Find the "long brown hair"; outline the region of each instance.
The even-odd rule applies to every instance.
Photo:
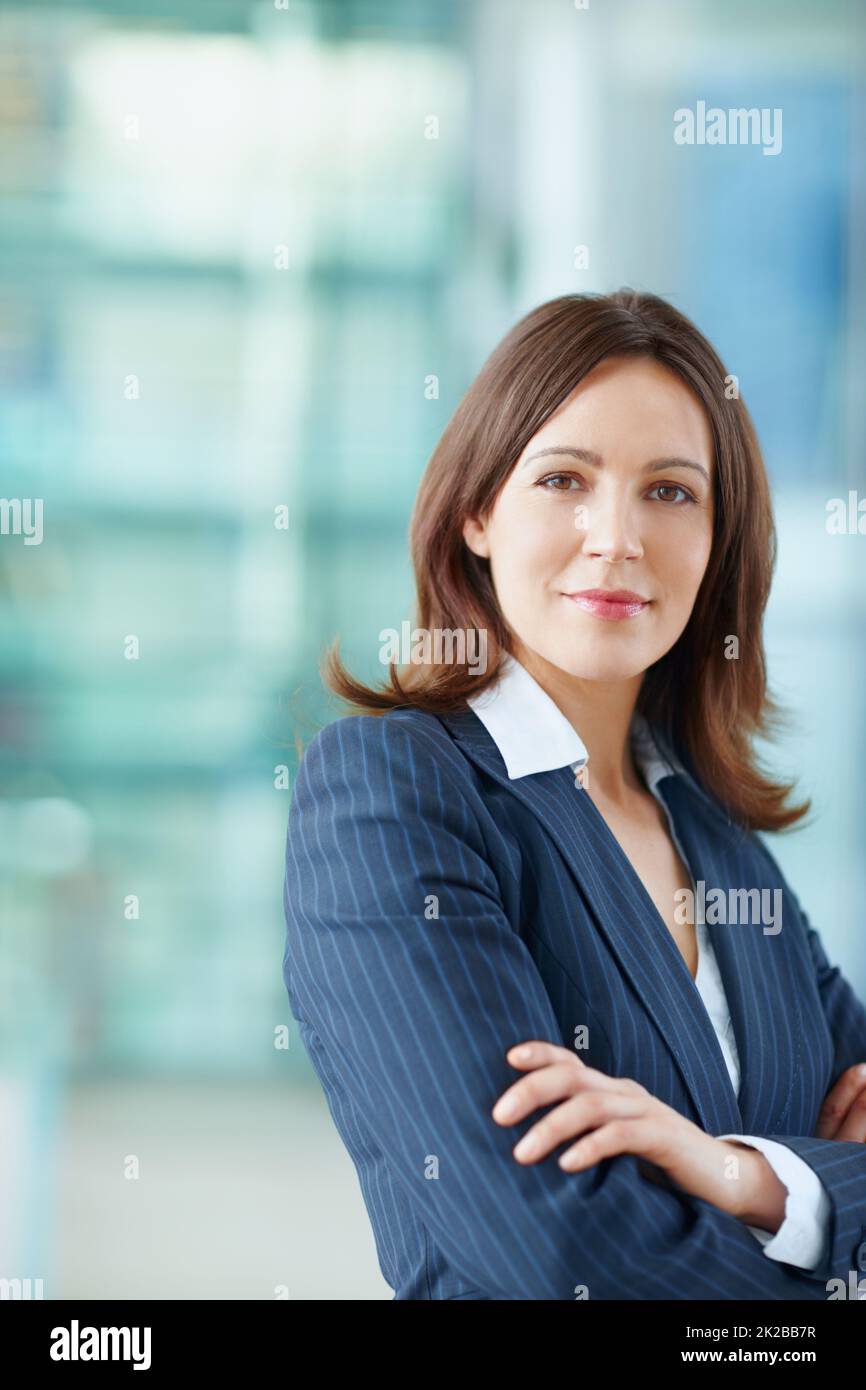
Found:
[[[786,804],[795,783],[778,783],[759,769],[750,740],[785,723],[781,708],[768,694],[762,627],[776,556],[776,537],[766,472],[752,420],[715,349],[688,318],[660,297],[624,288],[612,294],[567,294],[540,305],[519,320],[490,355],[449,421],[422,478],[410,524],[411,548],[417,591],[417,627],[427,632],[487,630],[487,663],[483,674],[472,673],[469,660],[412,664],[402,681],[392,661],[387,682],[378,689],[359,683],[344,668],[334,643],[321,670],[325,684],[357,711],[375,715],[406,705],[437,713],[455,710],[497,679],[502,654],[511,650],[511,635],[497,602],[487,559],[473,554],[461,531],[468,516],[486,516],[527,443],[587,374],[607,356],[650,356],[678,375],[701,401],[710,422],[716,458],[713,544],[710,557],[688,624],[674,646],[645,673],[636,707],[661,733],[732,816],[750,829],[782,831],[807,814],[811,803]],[[731,636],[739,637],[739,657],[728,659],[724,645]]]

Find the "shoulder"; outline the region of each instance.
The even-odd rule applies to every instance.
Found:
[[[492,820],[476,782],[477,775],[446,725],[435,715],[406,707],[381,716],[348,714],[319,730],[303,754],[292,794],[288,822],[289,840],[314,841],[328,854],[326,847],[361,837],[371,853],[403,852],[408,844],[422,843],[443,853],[471,849],[483,854]]]
[[[354,755],[366,753],[374,754],[376,750],[427,750],[430,754],[447,751],[455,742],[446,727],[437,716],[415,708],[402,708],[389,711],[382,715],[346,715],[331,722],[319,730],[303,753],[303,761],[335,753]]]
[[[385,781],[391,786],[429,787],[431,779],[466,781],[471,775],[468,762],[445,723],[436,715],[414,708],[399,708],[380,715],[346,715],[323,727],[314,737],[303,753],[298,780],[309,788],[342,784],[370,786]]]

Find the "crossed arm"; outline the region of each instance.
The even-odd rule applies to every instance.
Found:
[[[494,1299],[572,1299],[580,1286],[594,1299],[822,1299],[827,1293],[808,1273],[768,1259],[742,1220],[705,1197],[651,1180],[642,1157],[626,1151],[568,1173],[553,1160],[523,1165],[513,1158],[514,1141],[532,1127],[523,1119],[519,1133],[492,1120],[491,1108],[515,1079],[505,1053],[514,1042],[558,1037],[557,1017],[531,955],[509,923],[459,767],[440,737],[394,719],[347,718],[325,728],[303,758],[290,813],[285,886],[287,937],[285,966],[298,1007],[326,1051],[344,1098],[358,1105],[394,1175],[447,1259],[468,1281]],[[829,1259],[821,1277],[847,1277],[866,1214],[866,1148],[860,1143],[813,1136],[774,1136],[804,1158],[820,1176],[834,1204]],[[815,934],[812,948],[839,1061],[851,1064],[866,1053],[866,1012],[837,971],[830,970]]]
[[[742,1221],[763,1244],[784,1223],[789,1187],[780,1179],[778,1157],[772,1162],[742,1136],[713,1137],[631,1079],[611,1076],[589,1066],[567,1049],[536,1038],[508,1050],[509,1064],[528,1073],[505,1091],[491,1111],[495,1122],[509,1126],[547,1105],[556,1107],[535,1123],[514,1148],[513,1157],[522,1164],[543,1161],[559,1145],[576,1138],[556,1159],[564,1171],[575,1172],[617,1154],[630,1153],[645,1158],[682,1190],[703,1199]],[[827,1095],[815,1133],[828,1140],[866,1142],[866,1063],[847,1068]],[[810,1269],[821,1263],[820,1257],[795,1258],[791,1249],[789,1262]],[[793,1181],[799,1175],[795,1166],[805,1162],[792,1154],[788,1166]],[[818,1182],[821,1211],[832,1206]],[[771,1141],[761,1141],[774,1156],[779,1147]],[[819,1225],[819,1243],[826,1247],[827,1237]]]

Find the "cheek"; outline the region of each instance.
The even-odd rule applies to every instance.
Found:
[[[555,566],[557,557],[570,555],[575,546],[577,533],[572,510],[567,503],[554,507],[544,504],[544,499],[513,497],[507,499],[503,496],[495,522],[493,541],[496,569],[503,575],[520,571],[527,577]]]
[[[703,525],[691,532],[673,536],[659,537],[654,554],[654,566],[656,573],[661,579],[669,601],[679,607],[690,609],[698,592],[708,564],[711,548],[711,530],[709,526]]]
[[[700,539],[691,551],[687,553],[687,562],[685,568],[685,582],[689,585],[693,601],[696,596],[707,569],[710,557],[712,542],[712,536],[711,527],[703,527]]]

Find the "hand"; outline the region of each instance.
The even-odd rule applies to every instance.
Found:
[[[756,1150],[715,1139],[631,1079],[610,1076],[583,1063],[572,1051],[548,1042],[535,1040],[512,1048],[506,1055],[511,1065],[529,1073],[506,1090],[493,1108],[492,1116],[498,1124],[513,1125],[540,1107],[563,1101],[530,1128],[513,1150],[516,1161],[532,1164],[550,1153],[557,1145],[579,1134],[581,1138],[557,1158],[565,1171],[578,1171],[617,1154],[635,1154],[658,1166],[681,1189],[748,1223],[775,1231],[783,1220],[786,1190],[764,1157]],[[738,1159],[731,1174],[730,1159]]]
[[[818,1138],[866,1142],[866,1066],[859,1064],[850,1067],[843,1072],[829,1092],[821,1109],[815,1134]]]

